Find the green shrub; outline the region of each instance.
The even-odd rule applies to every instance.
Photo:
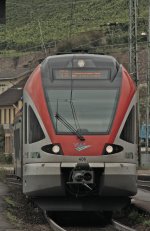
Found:
[[[143,223],[145,227],[150,227],[150,220],[145,220]]]
[[[109,1],[103,0],[75,1],[74,5],[72,10],[72,1],[52,0],[27,0],[22,3],[17,0],[7,0],[7,10],[6,25],[0,25],[0,50],[25,50],[32,47],[40,46],[44,41],[46,45],[52,41],[65,40],[71,38],[71,43],[73,37],[78,34],[80,36],[81,32],[93,31],[93,35],[88,34],[88,36],[93,42],[91,45],[95,47],[100,45],[97,39],[98,34],[97,31],[101,31],[105,34],[108,33],[109,37],[116,36],[114,40],[111,38],[108,39],[109,44],[117,42],[118,43],[128,42],[129,9],[127,1],[119,0],[113,0]],[[148,9],[146,0],[140,1],[138,8],[140,17],[138,19],[138,33],[147,30]],[[147,37],[140,37],[140,40],[145,41]],[[84,40],[83,43],[88,42],[84,35],[85,42]]]
[[[12,164],[12,154],[0,154],[0,163],[5,164]]]

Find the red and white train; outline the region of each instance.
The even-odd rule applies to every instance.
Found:
[[[123,206],[130,196],[135,195],[137,190],[136,179],[137,146],[136,135],[136,107],[137,101],[135,84],[123,66],[118,63],[114,58],[110,56],[89,54],[66,54],[47,57],[35,70],[29,78],[25,86],[23,94],[23,113],[16,118],[14,126],[15,170],[16,175],[22,178],[23,182],[23,193],[32,197],[49,198],[49,205],[51,210],[111,210],[115,209],[119,206]]]

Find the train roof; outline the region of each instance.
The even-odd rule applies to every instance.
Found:
[[[109,71],[110,80],[113,80],[118,72],[121,66],[114,57],[106,55],[88,54],[82,54],[76,53],[78,54],[67,54],[50,56],[48,57],[41,63],[41,67],[43,75],[43,76],[47,77],[46,76],[49,71],[50,74],[52,70],[59,69],[65,70],[65,69],[69,70],[70,68],[73,69],[79,69],[82,71],[86,70],[99,70],[99,69],[103,72],[108,73]]]
[[[58,60],[66,58],[70,59],[75,58],[80,58],[78,59],[83,58],[84,60],[84,58],[86,59],[91,58],[100,60],[98,61],[104,63],[109,63],[109,65],[111,64],[116,66],[116,64],[119,65],[118,61],[112,56],[107,55],[91,54],[84,54],[74,53],[72,54],[65,54],[57,55],[49,56],[42,62],[46,63],[44,62],[49,62],[53,60]]]

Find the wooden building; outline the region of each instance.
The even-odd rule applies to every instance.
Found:
[[[13,151],[13,142],[12,140],[13,136],[12,127],[16,113],[22,108],[22,102],[23,88],[27,80],[31,73],[34,69],[41,61],[43,58],[43,53],[41,52],[31,52],[31,54],[25,55],[13,57],[0,57],[0,153],[12,153]]]
[[[30,73],[26,73],[26,74],[17,78],[16,77],[12,79],[8,78],[6,79],[0,78],[0,127],[0,153],[3,153],[8,154],[13,153],[13,124],[16,113],[22,108],[22,102],[23,88],[27,80]]]

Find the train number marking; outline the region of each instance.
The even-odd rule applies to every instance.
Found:
[[[125,154],[125,158],[128,159],[133,159],[133,152],[126,152]]]
[[[40,158],[41,158],[41,156],[39,152],[31,152],[30,154],[30,158],[37,158],[35,159]]]
[[[79,159],[79,162],[86,162],[86,157],[79,157],[78,161]]]

